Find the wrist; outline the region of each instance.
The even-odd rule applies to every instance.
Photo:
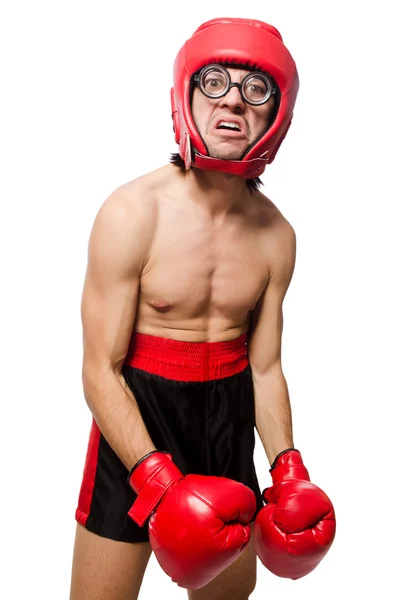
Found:
[[[292,447],[288,448],[287,448],[278,453],[274,460],[273,461],[270,468],[270,472],[274,469],[277,463],[281,456],[289,452],[294,451],[301,453],[299,451]]]
[[[183,478],[183,474],[181,472],[172,460],[172,456],[168,452],[156,450],[149,453],[140,459],[132,469],[129,476],[129,485],[138,496],[128,514],[138,525],[142,526],[161,501],[164,495],[170,487]]]
[[[271,466],[270,471],[274,485],[286,480],[296,479],[310,481],[309,474],[303,462],[300,451],[294,448],[289,448],[284,450],[277,455]]]
[[[147,459],[152,455],[156,453],[165,453],[165,451],[163,451],[155,449],[149,452],[143,456],[133,465],[128,474],[127,481],[129,483],[131,483],[131,478],[133,474],[143,462]]]

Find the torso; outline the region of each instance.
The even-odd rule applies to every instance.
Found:
[[[244,208],[229,213],[222,223],[217,224],[203,208],[183,197],[183,190],[172,182],[173,167],[166,167],[169,184],[165,184],[163,170],[146,175],[156,209],[157,218],[151,245],[141,276],[139,296],[134,327],[135,332],[187,341],[219,341],[235,339],[248,330],[251,312],[267,286],[272,268],[272,262],[277,259],[279,225],[286,222],[281,214],[267,198],[258,192],[252,194],[248,192],[243,204]]]

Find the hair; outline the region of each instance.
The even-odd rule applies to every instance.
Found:
[[[179,153],[171,153],[170,159],[170,163],[178,167],[185,172],[186,169],[185,164],[182,158]],[[259,190],[260,186],[264,184],[259,177],[255,177],[257,178],[247,179],[246,182],[247,186],[251,192]]]

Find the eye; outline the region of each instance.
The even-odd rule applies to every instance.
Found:
[[[265,95],[266,91],[264,87],[257,84],[250,84],[248,87],[247,91],[250,93],[260,95]]]
[[[261,77],[257,76],[250,78],[245,82],[244,91],[245,94],[248,99],[253,102],[259,102],[263,100],[268,96],[269,92],[269,86],[266,81]]]
[[[222,83],[220,80],[216,79],[210,79],[205,82],[206,87],[209,87],[216,88],[223,84]]]
[[[204,86],[206,90],[217,91],[224,88],[225,86],[225,82],[224,78],[217,76],[213,76],[213,75],[205,78],[204,82]]]
[[[204,92],[211,96],[217,96],[222,94],[225,89],[227,85],[227,77],[224,73],[217,69],[212,69],[202,75],[200,86]]]

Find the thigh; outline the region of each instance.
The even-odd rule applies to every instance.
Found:
[[[247,600],[254,590],[256,583],[256,562],[257,560],[253,540],[253,525],[251,525],[251,539],[247,547],[241,556],[230,566],[211,582],[199,590],[188,590],[188,600],[231,600]]]
[[[151,548],[149,542],[139,543],[129,543],[116,541],[96,535],[78,524],[76,531],[73,559],[71,583],[70,600],[135,600],[138,596],[144,574],[151,552]]]

